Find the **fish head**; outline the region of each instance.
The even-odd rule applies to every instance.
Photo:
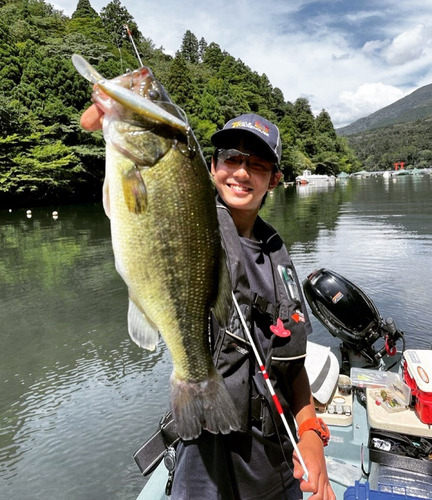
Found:
[[[171,101],[168,94],[149,68],[142,67],[133,71],[128,72],[109,81],[103,80],[96,84],[93,93],[93,100],[99,104],[105,112],[103,129],[105,139],[138,167],[150,167],[154,165],[178,142],[187,142],[187,120],[183,111]],[[128,91],[123,94],[122,89]]]
[[[172,102],[164,88],[155,78],[149,68],[143,67],[126,73],[110,80],[105,78],[80,55],[74,54],[71,59],[75,67],[81,75],[94,84],[93,100],[101,107],[104,112],[103,130],[105,141],[133,161],[136,166],[147,167],[153,166],[178,141],[187,143],[192,135],[184,113],[181,109]]]
[[[127,101],[126,99],[119,102],[116,98],[115,92],[111,91],[109,95],[106,94],[107,84],[112,89],[113,85],[130,91],[142,98],[147,100],[147,105],[150,101],[161,110],[164,110],[173,117],[173,123],[177,124],[176,118],[187,125],[187,119],[183,110],[172,102],[168,94],[163,86],[154,76],[150,68],[143,66],[143,67],[127,72],[108,81],[104,80],[98,82],[95,86],[93,94],[93,100],[99,103],[103,109],[108,111],[112,107],[116,107],[118,112],[123,116],[134,115],[135,111],[141,118],[134,116],[138,122],[143,122],[143,113],[136,109],[138,100]],[[149,117],[147,114],[147,119],[154,124],[160,124],[157,117]],[[178,128],[186,128],[182,126]]]

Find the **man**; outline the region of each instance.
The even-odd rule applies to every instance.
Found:
[[[308,471],[308,480],[303,479],[304,471],[289,441],[249,345],[238,312],[233,308],[228,328],[221,328],[214,319],[212,325],[212,346],[215,364],[223,376],[240,415],[242,431],[216,435],[203,431],[198,439],[182,442],[177,446],[177,462],[172,489],[172,500],[248,500],[264,498],[268,500],[299,500],[304,492],[312,492],[311,500],[334,500],[335,496],[329,483],[324,459],[323,446],[328,438],[325,428],[316,416],[308,379],[304,366],[306,339],[310,326],[296,273],[285,247],[277,232],[257,215],[267,193],[278,185],[280,178],[281,145],[279,131],[275,125],[258,115],[246,114],[233,119],[211,137],[216,149],[212,159],[211,170],[217,192],[218,215],[222,240],[227,256],[233,289],[245,320],[251,327],[251,332],[282,405],[285,414],[294,435],[296,419],[300,437],[298,447]],[[88,131],[99,128],[103,115],[94,104],[82,116],[81,123]]]

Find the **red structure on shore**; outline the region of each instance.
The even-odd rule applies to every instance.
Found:
[[[403,170],[405,165],[405,162],[395,162],[394,164],[395,170]]]

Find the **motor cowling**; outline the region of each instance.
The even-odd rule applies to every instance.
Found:
[[[384,322],[372,300],[357,285],[333,271],[323,268],[312,272],[303,283],[303,288],[306,299],[314,315],[333,336],[340,339],[345,347],[363,355],[371,363],[376,365],[383,355],[389,354],[388,341],[393,347],[396,340],[404,335],[395,328],[394,323]],[[375,342],[381,338],[385,339],[386,345],[378,350],[374,348]]]

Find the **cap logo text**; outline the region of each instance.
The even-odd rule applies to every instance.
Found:
[[[244,128],[253,129],[258,131],[264,135],[268,137],[269,135],[269,127],[265,125],[264,125],[258,121],[256,121],[252,123],[245,121],[237,121],[232,123],[231,128],[239,128],[243,127]]]

